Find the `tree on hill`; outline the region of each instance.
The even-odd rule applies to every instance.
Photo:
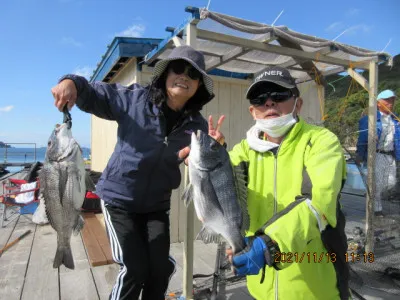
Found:
[[[0,141],[0,148],[11,148],[11,146],[10,145],[6,145],[6,144]]]
[[[328,85],[325,89],[325,110],[326,114],[325,118],[324,125],[338,136],[342,144],[346,147],[352,147],[356,145],[358,134],[358,122],[361,117],[368,113],[368,107],[369,97],[368,92],[363,89],[360,85],[349,76],[334,75],[325,77]],[[389,67],[381,64],[378,68],[378,93],[383,90],[390,89],[394,91],[400,97],[400,55],[396,55],[393,60],[393,66]],[[395,102],[394,113],[400,116],[400,100]],[[367,70],[361,74],[368,80],[369,75]]]

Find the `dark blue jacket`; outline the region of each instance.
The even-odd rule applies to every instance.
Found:
[[[183,119],[166,137],[166,129],[165,120],[161,109],[147,100],[149,88],[136,84],[125,87],[119,84],[107,84],[102,82],[88,83],[85,78],[73,75],[66,75],[61,80],[68,78],[73,80],[78,90],[77,106],[82,110],[95,115],[100,118],[116,121],[118,125],[117,142],[113,153],[96,187],[96,192],[105,202],[132,212],[143,213],[169,209],[172,190],[179,187],[181,180],[179,165],[182,161],[178,159],[178,151],[190,144],[191,132],[200,130],[208,133],[208,124],[199,112],[184,115]]]
[[[357,147],[356,152],[358,157],[362,159],[362,161],[367,161],[368,137],[368,116],[363,116],[359,121],[359,135],[357,143]],[[394,152],[396,160],[400,161],[400,125],[397,119],[391,115],[391,117],[395,127],[394,140]],[[377,121],[376,121],[378,141],[380,139],[382,131],[381,113],[377,110]],[[378,142],[377,143],[378,148]]]

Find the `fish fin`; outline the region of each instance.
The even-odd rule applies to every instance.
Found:
[[[55,204],[57,201],[60,202],[60,199],[55,195],[57,195],[57,191],[56,190],[55,185],[47,184],[51,177],[51,172],[55,171],[54,170],[51,165],[44,165],[43,169],[41,170],[40,179],[39,177],[40,183],[40,193],[42,194],[44,201],[46,215],[49,222],[52,227],[52,228],[56,230],[56,224],[54,221],[50,212],[50,206],[51,204]],[[48,202],[50,198],[49,195],[52,191],[55,196],[53,197],[57,197],[56,200],[49,204]]]
[[[67,180],[64,188],[64,192],[62,197],[63,201],[63,205],[69,205],[72,198],[72,204],[75,210],[80,211],[81,208],[85,199],[86,190],[85,189],[85,171],[81,169],[77,166],[71,163],[67,169],[66,176],[67,174]]]
[[[245,235],[250,226],[250,217],[248,213],[247,201],[248,187],[247,189],[248,181],[248,162],[243,162],[238,165],[233,167],[233,172],[235,180],[236,189],[239,203],[242,213],[242,217],[241,234]]]
[[[74,269],[74,262],[72,254],[71,248],[69,245],[68,247],[58,246],[53,265],[53,268],[57,268],[62,264],[64,264],[64,266],[70,269]]]
[[[209,228],[205,226],[203,226],[196,239],[201,239],[204,243],[208,244],[209,243],[219,243],[220,239],[220,235]]]
[[[73,229],[73,232],[75,236],[79,234],[79,232],[83,229],[85,222],[81,214],[80,213],[77,219],[77,221]]]
[[[95,185],[94,183],[90,177],[88,172],[85,172],[85,181],[86,191],[91,191],[91,192],[95,191],[96,187],[95,189]]]
[[[61,200],[61,204],[64,205],[63,201],[64,197],[64,196],[66,192],[68,181],[68,173],[64,170],[60,169],[62,170],[59,170],[59,180],[58,184],[59,190],[59,196]]]
[[[184,201],[185,207],[188,207],[193,198],[193,185],[189,183],[186,187],[182,196],[182,200]]]

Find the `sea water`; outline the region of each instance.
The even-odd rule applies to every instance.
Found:
[[[43,163],[45,158],[46,148],[43,147],[39,148],[0,148],[0,163],[28,163],[41,162]],[[83,154],[83,158],[87,160],[90,158],[90,149],[86,148],[82,148]],[[7,170],[11,172],[16,172],[22,169],[22,167],[7,167]]]

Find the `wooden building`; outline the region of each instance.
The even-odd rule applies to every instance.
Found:
[[[324,88],[326,84],[324,76],[345,71],[370,92],[370,99],[376,99],[377,79],[377,63],[391,63],[391,58],[388,54],[373,51],[299,33],[282,26],[271,26],[188,6],[185,11],[190,15],[184,23],[175,28],[168,27],[169,36],[163,40],[157,39],[115,37],[93,74],[91,81],[119,82],[124,85],[138,83],[143,85],[149,83],[152,75],[152,68],[158,59],[167,57],[172,48],[187,43],[205,54],[207,72],[213,77],[215,98],[201,111],[204,116],[212,115],[216,118],[223,114],[227,117],[222,127],[229,149],[236,143],[245,137],[246,132],[254,122],[248,111],[249,104],[245,97],[245,92],[253,78],[268,66],[276,65],[288,68],[298,84],[304,103],[301,115],[309,122],[322,124],[324,105]],[[93,116],[91,130],[92,167],[93,171],[103,171],[116,143],[117,124]],[[171,242],[182,241],[187,228],[186,220],[186,209],[180,200],[184,183],[183,179],[181,187],[173,192],[171,216]],[[369,70],[370,83],[354,70],[357,69]],[[199,229],[199,223],[195,222],[195,235]],[[371,115],[377,110],[371,104]]]

